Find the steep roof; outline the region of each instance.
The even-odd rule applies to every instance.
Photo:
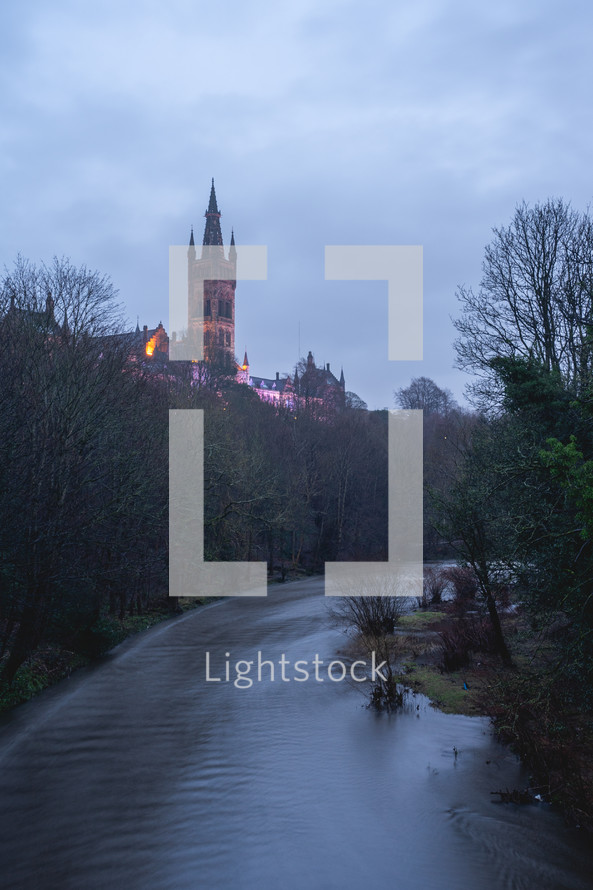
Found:
[[[208,208],[205,214],[206,221],[203,239],[203,246],[223,246],[223,242],[220,221],[221,214],[218,208],[214,184],[214,179],[212,179],[212,184]]]

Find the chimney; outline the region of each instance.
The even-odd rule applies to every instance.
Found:
[[[148,329],[147,325],[144,325],[143,328],[143,338],[145,343],[146,343],[148,339],[147,334]]]
[[[330,363],[328,362],[326,366],[326,369],[329,373],[330,369]]]
[[[279,381],[279,373],[277,370],[276,375],[276,381]]]

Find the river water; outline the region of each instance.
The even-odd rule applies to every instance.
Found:
[[[344,637],[328,623],[321,578],[270,588],[268,599],[228,599],[187,614],[127,641],[93,668],[81,672],[6,716],[0,724],[1,811],[0,816],[0,885],[4,888],[112,888],[126,890],[231,890],[331,890],[378,886],[400,890],[556,890],[593,887],[593,857],[586,840],[543,804],[520,806],[496,803],[490,791],[525,787],[527,776],[512,754],[493,740],[487,720],[440,714],[417,696],[402,714],[378,715],[364,708],[366,684],[329,681],[325,667],[338,653]],[[266,660],[288,659],[284,683],[277,663],[273,683],[264,665],[261,680],[244,689],[224,680],[224,665],[243,659],[257,661],[259,651]],[[320,678],[297,682],[293,662],[312,661],[318,653]],[[221,677],[220,682],[206,680],[205,653],[210,652],[210,677]]]

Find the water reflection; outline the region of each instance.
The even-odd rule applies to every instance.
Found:
[[[267,600],[234,600],[215,604],[126,643],[95,670],[68,681],[6,718],[0,734],[3,803],[1,852],[4,886],[23,888],[176,888],[288,888],[358,888],[376,881],[399,889],[590,888],[593,859],[578,835],[566,829],[545,805],[522,807],[493,803],[491,790],[524,786],[527,778],[513,756],[492,740],[487,721],[439,714],[418,697],[403,714],[379,716],[363,708],[363,698],[347,683],[263,681],[241,690],[228,683],[205,683],[205,653],[255,660],[259,649],[270,660],[321,658],[330,662],[343,640],[327,623],[320,579],[275,588]]]

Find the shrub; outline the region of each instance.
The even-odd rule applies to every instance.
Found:
[[[485,618],[461,618],[450,627],[440,632],[442,652],[442,669],[448,673],[469,665],[471,653],[476,652],[496,652],[496,645],[494,635],[489,621]]]
[[[401,616],[405,610],[405,599],[397,596],[370,596],[368,597],[348,597],[340,598],[332,610],[333,617],[339,624],[353,629],[365,637],[379,637],[386,634],[392,634]]]
[[[453,590],[455,606],[462,610],[464,610],[474,603],[478,590],[478,581],[475,574],[471,568],[462,566],[454,566],[444,570],[443,575],[447,581],[451,586]]]
[[[442,596],[448,584],[448,578],[445,570],[435,567],[424,566],[422,607],[427,608],[431,605],[441,604]]]

